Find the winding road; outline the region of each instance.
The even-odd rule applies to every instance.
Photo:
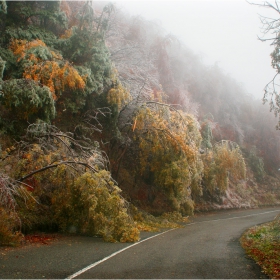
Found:
[[[83,237],[65,237],[48,245],[28,246],[8,250],[0,249],[0,278],[21,279],[33,278],[40,279],[94,279],[131,279],[142,278],[156,279],[169,278],[192,279],[196,278],[205,279],[246,279],[267,278],[253,261],[247,258],[239,242],[239,238],[246,229],[255,225],[273,220],[276,215],[280,213],[280,207],[245,210],[232,210],[206,214],[193,217],[190,223],[179,229],[169,230],[159,233],[141,233],[141,241],[133,244],[111,243],[104,243],[101,238]]]

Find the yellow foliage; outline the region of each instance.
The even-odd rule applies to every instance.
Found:
[[[168,196],[173,207],[177,211],[179,211],[183,203],[187,202],[192,192],[200,195],[201,189],[200,183],[203,167],[200,157],[199,149],[201,141],[201,136],[199,130],[199,125],[194,117],[181,111],[173,111],[167,106],[156,104],[156,108],[151,108],[144,106],[140,109],[134,119],[132,127],[135,139],[139,144],[140,151],[139,155],[140,171],[143,176],[148,170],[153,173],[153,183],[163,189]]]
[[[56,224],[60,230],[68,232],[74,232],[92,235],[99,234],[107,241],[114,242],[118,241],[123,242],[134,242],[139,240],[139,231],[131,216],[127,212],[128,205],[121,195],[121,191],[112,179],[110,172],[106,171],[95,166],[96,172],[89,171],[84,173],[84,168],[77,167],[72,168],[65,164],[62,164],[35,174],[23,181],[26,185],[27,190],[32,192],[32,195],[40,204],[35,203],[33,199],[26,198],[17,201],[17,206],[20,207],[20,217],[25,225],[43,225],[47,227],[51,224]],[[4,169],[6,165],[10,166],[9,171],[10,176],[16,178],[21,178],[35,170],[41,169],[47,166],[56,164],[61,162],[63,158],[68,156],[69,150],[62,143],[69,143],[67,137],[62,137],[60,141],[56,141],[49,152],[37,144],[29,145],[27,150],[20,153],[19,157],[9,156],[5,162],[0,164],[0,168]],[[3,223],[3,229],[5,236],[9,233],[6,229]],[[2,233],[0,228],[0,244]],[[79,163],[79,158],[74,159]]]
[[[51,54],[53,59],[60,60],[64,59],[63,58],[60,54],[54,51],[50,51]]]
[[[84,211],[85,219],[89,221],[85,228],[86,232],[90,233],[91,227],[93,235],[95,233],[101,234],[106,241],[114,242],[118,240],[121,242],[134,242],[139,240],[139,231],[135,225],[132,222],[126,211],[123,198],[119,195],[120,189],[111,183],[112,190],[110,191],[106,185],[106,181],[110,178],[109,172],[102,170],[95,174],[86,173],[76,180],[75,181],[75,187],[80,194],[79,197],[83,202],[84,205],[87,206],[90,211],[86,212]]]
[[[118,83],[114,88],[110,89],[108,93],[107,98],[108,103],[112,105],[116,104],[117,105],[119,110],[120,110],[122,106],[128,103],[131,99],[131,97],[129,91],[122,86],[121,83]]]
[[[173,158],[178,158],[178,155],[185,157],[188,161],[195,161],[198,151],[199,145],[201,141],[201,137],[199,131],[199,126],[192,116],[180,111],[177,112],[173,111],[166,111],[166,109],[156,111],[156,112],[147,107],[143,107],[139,111],[134,120],[133,128],[132,128],[136,135],[140,135],[145,132],[145,137],[139,137],[141,152],[141,160],[144,166],[147,161],[148,154],[157,155],[167,160],[172,161]],[[152,169],[156,170],[159,167],[153,164]],[[162,166],[163,162],[161,161],[158,163]]]
[[[134,213],[133,217],[137,225],[138,230],[142,231],[153,232],[157,232],[161,231],[162,228],[178,228],[183,227],[179,224],[181,223],[185,223],[189,220],[185,217],[185,219],[179,212],[175,212],[165,213],[161,216],[157,217],[151,215],[147,213],[140,212],[136,207],[132,205],[131,209]]]
[[[73,29],[68,29],[64,32],[65,33],[61,35],[60,38],[62,39],[66,39],[71,37],[73,33],[72,30]]]
[[[152,100],[158,102],[163,102],[164,97],[166,100],[167,95],[165,95],[163,91],[162,90],[162,89],[159,90],[155,89],[154,89],[152,93],[151,91],[150,98]],[[161,87],[161,85],[159,86]]]
[[[236,180],[245,179],[246,175],[246,167],[244,159],[238,145],[228,141],[223,141],[220,143],[216,144],[213,150],[209,150],[203,157],[204,169],[204,183],[206,188],[212,193],[217,189],[221,191],[225,191],[228,187],[229,179]]]

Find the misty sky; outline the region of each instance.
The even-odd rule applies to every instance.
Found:
[[[263,88],[273,77],[276,71],[271,68],[270,54],[273,49],[269,42],[262,42],[256,37],[262,35],[261,30],[261,23],[258,14],[269,16],[277,17],[277,14],[269,9],[255,6],[249,4],[244,0],[187,0],[181,1],[177,0],[169,1],[154,0],[146,1],[139,1],[135,0],[125,1],[113,1],[125,11],[131,15],[140,15],[149,20],[156,20],[169,33],[171,33],[177,37],[196,53],[202,57],[203,62],[208,65],[212,65],[216,63],[228,74],[244,86],[247,92],[259,98],[263,96]],[[264,2],[256,1],[253,3],[261,3]]]

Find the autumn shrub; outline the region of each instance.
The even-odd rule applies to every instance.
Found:
[[[97,147],[84,148],[68,135],[61,132],[54,127],[44,123],[31,124],[23,140],[32,139],[37,140],[37,144],[20,143],[16,154],[5,157],[5,162],[1,162],[2,167],[9,166],[9,176],[16,178],[15,182],[22,183],[31,196],[16,198],[17,205],[15,208],[22,222],[22,227],[25,232],[37,230],[59,230],[63,232],[72,232],[90,235],[100,235],[107,241],[133,242],[139,239],[139,232],[127,211],[128,205],[121,195],[121,191],[111,177],[110,172],[106,171],[102,154]]]
[[[23,232],[39,230],[58,230],[93,235],[97,234],[109,241],[133,242],[139,239],[139,232],[127,210],[127,202],[122,198],[120,190],[107,169],[108,159],[98,147],[92,136],[95,131],[101,132],[102,126],[96,115],[108,116],[96,105],[95,98],[103,94],[102,98],[113,108],[123,103],[128,93],[116,79],[112,82],[110,55],[104,41],[105,21],[100,17],[100,28],[95,26],[97,18],[88,2],[76,6],[77,12],[70,28],[67,27],[65,13],[61,10],[59,1],[49,1],[35,2],[10,2],[5,17],[7,24],[3,25],[4,21],[0,18],[1,32],[0,44],[1,56],[0,64],[1,116],[1,133],[11,136],[18,132],[15,152],[4,149],[1,159],[0,166],[7,177],[12,179],[14,186],[20,186],[27,192],[26,196],[16,196],[11,192],[14,209],[21,220]],[[50,124],[54,117],[57,112],[55,123],[61,123],[62,118],[68,125],[76,128],[65,133]],[[89,112],[94,110],[98,113],[91,116]],[[22,133],[28,124],[26,136]],[[78,128],[83,126],[87,128],[81,132]]]
[[[116,242],[114,241],[129,242],[133,242],[139,240],[139,232],[132,218],[128,215],[126,201],[120,195],[120,190],[110,178],[108,171],[102,170],[95,174],[85,173],[74,180],[73,184],[63,189],[59,188],[54,194],[52,198],[52,209],[54,213],[54,217],[61,229],[66,232],[73,230],[79,233],[91,235],[101,235],[107,241]]]
[[[111,66],[107,52],[103,42],[100,38],[92,45],[92,50],[84,41],[89,39],[83,36],[78,40],[79,44],[86,44],[83,46],[88,54],[87,59],[83,60],[79,48],[72,49],[73,38],[81,36],[73,32],[69,38],[62,39],[61,44],[57,44],[55,49],[50,47],[43,41],[39,39],[28,41],[29,40],[15,39],[11,40],[9,48],[13,53],[16,58],[16,64],[19,77],[33,80],[49,88],[56,103],[57,110],[59,115],[66,111],[70,113],[80,113],[87,105],[87,109],[93,109],[94,102],[93,94],[99,94],[103,93],[105,87],[109,90],[112,83]],[[75,58],[71,56],[73,50]]]
[[[75,68],[67,62],[65,62],[59,52],[52,50],[41,40],[34,40],[29,42],[25,40],[13,40],[10,45],[10,48],[16,57],[19,64],[23,69],[23,77],[27,79],[31,79],[40,83],[48,87],[53,94],[55,100],[57,96],[67,89],[74,90],[81,90],[85,88],[85,83],[86,77],[81,77]]]
[[[13,245],[18,244],[21,239],[22,235],[21,233],[25,226],[25,221],[28,220],[28,216],[31,212],[33,215],[33,208],[29,206],[35,203],[35,199],[29,192],[25,186],[29,186],[23,183],[23,184],[4,173],[0,173],[0,212],[1,216],[0,225],[0,244]],[[1,170],[9,170],[12,168],[11,161],[9,161],[8,165],[1,165]],[[8,148],[2,152],[2,155],[7,153],[6,150],[11,150]],[[25,211],[26,208],[30,211]],[[36,217],[33,218],[36,220]]]
[[[156,110],[148,106],[140,108],[134,119],[134,123],[132,127],[133,135],[136,142],[139,146],[139,166],[140,172],[149,183],[165,193],[169,200],[169,203],[174,211],[192,212],[189,202],[192,197],[201,195],[201,176],[203,168],[202,162],[200,158],[199,149],[201,141],[201,136],[199,130],[199,125],[196,120],[192,116],[181,111],[172,110],[167,106],[160,104]]]
[[[213,195],[215,191],[224,192],[228,188],[229,180],[235,180],[245,179],[246,175],[246,167],[244,159],[238,145],[227,141],[223,141],[216,144],[212,150],[207,151],[202,157],[204,165],[204,170],[203,183],[205,188]]]
[[[19,230],[19,223],[18,216],[14,213],[12,212],[8,213],[4,208],[0,207],[0,217],[1,215],[0,224],[0,245],[10,245],[15,246],[19,245],[23,238],[23,237]]]
[[[195,208],[195,202],[191,199],[190,198],[188,199],[181,204],[180,209],[180,213],[182,213],[182,215],[187,216],[192,216],[194,212]]]
[[[114,87],[109,90],[107,96],[107,100],[110,105],[115,105],[118,107],[118,111],[119,110],[126,104],[130,101],[130,95],[128,90],[124,88],[120,82],[114,82],[116,83]]]
[[[182,216],[183,215],[179,212],[173,211],[175,212],[167,212],[163,213],[160,217],[162,219],[166,219],[170,222],[179,223],[186,222],[187,220],[187,218]]]
[[[182,214],[177,211],[171,212],[166,212],[159,216],[155,216],[150,214],[150,213],[144,211],[137,208],[133,205],[131,204],[129,208],[129,210],[136,224],[138,229],[142,231],[155,232],[161,231],[162,229],[171,228],[177,228],[181,227],[181,224],[187,222],[187,218],[183,217]]]

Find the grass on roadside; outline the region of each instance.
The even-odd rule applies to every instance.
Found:
[[[273,279],[280,279],[280,215],[278,215],[273,221],[265,224],[253,227],[247,230],[242,236],[240,240],[242,246],[250,257],[255,260],[257,264],[261,266],[263,272]]]

